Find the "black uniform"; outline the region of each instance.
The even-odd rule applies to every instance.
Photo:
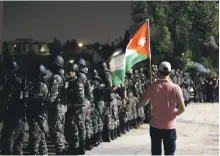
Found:
[[[104,92],[103,91],[104,96],[105,108],[104,107],[103,117],[104,121],[103,134],[103,141],[109,142],[111,141],[110,137],[110,133],[112,132],[109,132],[115,128],[112,126],[111,117],[112,116],[110,108],[111,97],[112,89],[112,76],[110,70],[108,68],[106,63],[104,62],[102,65],[103,69],[102,74],[103,72],[103,80],[105,84],[105,88],[106,88]]]
[[[50,134],[52,141],[55,145],[56,154],[65,154],[66,150],[65,149],[65,141],[64,132],[65,114],[67,110],[66,100],[65,83],[66,81],[63,68],[64,62],[63,58],[61,56],[57,56],[54,61],[53,71],[53,75],[51,77],[49,86],[49,90],[50,94],[48,100],[48,121]]]
[[[7,77],[7,80],[3,88],[3,104],[5,105],[4,110],[5,108],[5,114],[3,120],[3,126],[1,134],[1,154],[6,155],[21,155],[23,154],[22,150],[23,146],[24,133],[25,129],[25,98],[26,92],[25,79],[23,79],[17,75],[17,73],[18,67],[16,62],[12,62],[12,69]]]
[[[92,147],[93,128],[92,126],[91,115],[93,107],[92,105],[94,97],[93,99],[93,97],[91,85],[87,78],[88,68],[86,67],[86,63],[84,59],[80,59],[78,62],[79,68],[79,73],[77,81],[77,85],[79,89],[79,104],[84,108],[82,109],[86,111],[84,113],[82,110],[82,116],[84,116],[83,119],[82,119],[85,124],[86,134],[86,149],[90,150]]]
[[[46,68],[42,65],[39,66],[40,70],[40,73],[36,75],[37,79],[34,80],[32,85],[29,90],[29,99],[27,103],[27,116],[29,128],[29,151],[30,155],[47,155],[48,151],[46,141],[46,136],[45,125],[46,127],[48,117],[46,107],[46,100],[49,94],[48,84],[45,81],[43,77],[46,73]]]
[[[94,100],[94,106],[95,104],[94,110],[94,114],[93,112],[94,118],[94,125],[95,141],[96,143],[94,144],[100,144],[98,143],[102,142],[103,123],[102,115],[104,107],[104,104],[102,92],[105,86],[103,82],[99,76],[97,71],[95,69],[94,71],[94,75],[93,79],[92,84],[94,88],[93,90]]]

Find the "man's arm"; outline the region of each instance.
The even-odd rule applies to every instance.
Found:
[[[178,108],[175,113],[176,116],[178,116],[184,112],[185,110],[185,106],[183,94],[181,89],[177,84],[176,87],[177,85],[176,90],[176,100],[178,107]]]
[[[51,81],[50,85],[51,85],[49,89],[50,94],[48,100],[50,103],[56,102],[55,101],[57,98],[59,94],[59,89],[62,87],[63,83],[63,82],[62,78],[58,75],[54,75],[51,79]]]
[[[148,87],[147,87],[142,99],[141,100],[137,105],[137,108],[143,107],[149,102],[151,94],[150,96],[150,89],[151,91],[150,86],[151,86],[149,83]]]
[[[77,80],[77,99],[79,104],[83,104],[83,102],[84,102],[86,97],[85,96],[84,84],[84,80],[85,78],[81,76],[83,75],[80,74]]]

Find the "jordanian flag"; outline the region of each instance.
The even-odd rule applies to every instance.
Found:
[[[130,29],[129,34],[130,32],[130,40],[127,46],[125,52],[126,58],[125,73],[130,72],[130,71],[134,65],[150,57],[151,56],[150,49],[150,32],[149,21],[148,19],[144,21],[137,25],[133,25]]]
[[[149,35],[150,37],[149,30],[149,21],[148,19],[138,24],[133,25],[130,29],[126,31],[122,47],[118,50],[113,53],[113,55],[116,54],[116,56],[113,56],[110,62],[109,63],[110,69],[112,73],[113,85],[117,86],[123,83],[125,78],[125,73],[130,72],[133,66],[137,63],[146,59],[151,56],[150,55],[150,40]]]

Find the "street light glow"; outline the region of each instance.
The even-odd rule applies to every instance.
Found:
[[[83,43],[80,42],[78,45],[79,47],[83,47]]]

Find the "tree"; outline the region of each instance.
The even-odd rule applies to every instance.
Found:
[[[56,55],[60,53],[61,51],[62,45],[61,47],[61,42],[55,38],[54,39],[52,43],[48,45],[50,50],[50,52],[52,55]]]
[[[192,61],[192,51],[189,49],[188,49],[183,53],[182,54],[181,61],[182,61],[185,66],[188,62]]]
[[[70,42],[69,48],[73,51],[77,49],[78,47],[78,43],[76,39],[72,39]]]
[[[144,1],[139,2],[132,2],[131,9],[131,14],[132,20],[136,23],[143,21],[147,18],[150,20],[151,32],[151,46],[153,55],[161,54],[165,52],[169,51],[173,52],[174,56],[182,57],[182,53],[184,53],[187,51],[192,51],[192,59],[201,59],[202,56],[209,57],[208,49],[212,51],[218,51],[218,46],[216,46],[218,36],[219,32],[218,29],[219,15],[218,11],[219,11],[218,3],[209,1],[204,2],[198,1],[184,1],[178,2],[170,1],[160,2]],[[213,62],[208,62],[212,65],[214,65]]]
[[[154,51],[158,54],[166,53],[171,52],[172,52],[172,45],[171,34],[168,29],[168,27],[164,26],[163,27],[159,27],[158,26],[157,31],[154,35],[157,37],[153,40],[152,41],[154,46],[153,47],[153,51]],[[158,39],[160,39],[160,42],[158,42]]]

